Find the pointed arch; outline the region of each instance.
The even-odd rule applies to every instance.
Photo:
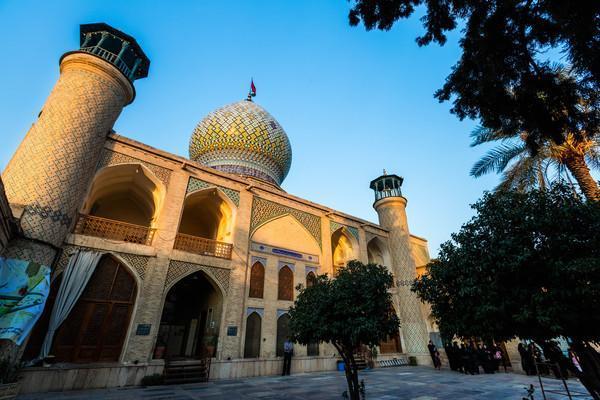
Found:
[[[198,237],[230,243],[233,243],[233,235],[234,221],[237,210],[236,206],[232,201],[221,189],[214,187],[210,187],[189,193],[185,198],[179,225],[178,233],[181,234]]]
[[[314,272],[312,271],[311,271],[306,274],[306,286],[307,288],[312,286],[315,284],[316,280],[316,276]]]
[[[282,357],[284,352],[284,345],[285,341],[289,338],[290,334],[289,327],[289,323],[290,317],[288,313],[282,313],[277,320],[276,346],[276,357]]]
[[[381,354],[400,353],[402,352],[402,346],[400,336],[400,330],[396,329],[395,333],[386,337],[386,339],[380,342],[379,346]],[[397,315],[394,305],[390,305],[389,313],[395,314]]]
[[[164,184],[158,179],[154,173],[141,163],[124,163],[104,167],[97,172],[92,181],[82,208],[82,213],[106,219],[119,221],[141,226],[155,227],[163,204],[166,191]]]
[[[298,243],[294,246],[294,250],[312,254],[321,254],[321,250],[320,243],[305,225],[297,217],[290,213],[283,213],[260,223],[252,231],[251,236],[255,241],[268,244],[276,247],[289,248],[290,239],[289,234],[292,230],[295,237],[294,243]],[[271,232],[274,230],[277,231],[285,230],[287,234],[283,235]],[[287,229],[282,228],[283,225],[287,225]]]
[[[352,233],[345,227],[340,227],[332,233],[331,240],[332,262],[334,276],[338,269],[346,265],[350,261],[359,258],[359,246],[358,242]]]
[[[289,266],[285,265],[279,269],[278,276],[278,300],[282,300],[293,301],[294,282],[293,271]]]
[[[263,265],[260,261],[256,261],[251,267],[250,278],[249,297],[256,298],[263,298],[264,291],[265,269]]]
[[[139,278],[131,267],[117,255],[108,252],[101,259],[84,290],[66,319],[57,330],[53,341],[51,353],[55,356],[57,361],[78,363],[115,362],[120,360],[125,350],[126,339],[130,333],[135,305],[139,295]],[[24,359],[31,359],[37,357],[46,334],[55,299],[62,279],[62,273],[52,282],[50,294],[43,313],[35,326],[25,352]]]
[[[262,331],[262,318],[255,310],[247,316],[246,321],[245,337],[244,348],[244,358],[258,358],[260,355],[261,333]]]
[[[375,236],[367,242],[367,250],[368,262],[376,264],[385,266],[391,269],[391,259],[387,244],[380,238]]]

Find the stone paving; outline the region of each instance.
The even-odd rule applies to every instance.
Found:
[[[325,400],[342,399],[342,392],[346,389],[344,375],[340,372],[329,372],[293,375],[288,377],[262,377],[182,385],[126,388],[35,394],[19,396],[18,400],[166,400],[218,399],[229,400],[246,399]],[[508,373],[469,376],[446,370],[438,371],[423,367],[397,367],[362,371],[359,375],[359,379],[364,379],[366,387],[366,400],[390,400],[394,399],[421,400],[469,400],[480,399],[491,400],[510,399],[521,400],[525,393],[524,387],[533,384],[536,388],[534,399],[543,399],[537,377]],[[560,381],[547,378],[543,380],[544,386],[556,389],[561,387]],[[587,393],[576,380],[568,380],[570,390]],[[547,400],[567,399],[567,395],[547,394]],[[575,399],[592,399],[584,396]]]

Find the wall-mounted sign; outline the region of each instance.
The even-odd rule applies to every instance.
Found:
[[[227,329],[227,336],[237,336],[237,326],[228,326]]]
[[[148,336],[150,333],[151,328],[151,324],[138,324],[136,330],[136,335],[143,336]]]
[[[287,249],[279,248],[260,243],[252,242],[251,245],[251,249],[258,252],[266,253],[288,258],[295,259],[317,264],[319,263],[319,256],[295,251]]]

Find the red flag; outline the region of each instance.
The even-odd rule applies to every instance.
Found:
[[[253,82],[253,78],[251,81],[250,91],[250,95],[254,97],[255,95],[256,97],[256,88]]]

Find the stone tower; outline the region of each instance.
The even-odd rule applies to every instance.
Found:
[[[34,123],[10,161],[2,176],[13,213],[20,221],[20,226],[25,239],[8,249],[8,256],[27,259],[50,265],[56,251],[73,225],[80,202],[93,175],[106,138],[124,107],[132,102],[135,96],[133,81],[148,76],[149,61],[134,38],[103,23],[80,25],[80,50],[65,53],[60,60],[60,77]]]
[[[405,352],[412,356],[417,357],[419,364],[432,364],[427,347],[429,338],[426,324],[421,309],[421,304],[414,293],[410,292],[410,284],[416,277],[416,264],[411,252],[410,234],[408,228],[406,210],[407,200],[402,196],[401,187],[404,179],[396,175],[388,175],[384,174],[371,182],[370,187],[375,193],[375,202],[373,206],[378,214],[380,225],[389,231],[389,241],[392,261],[394,266],[393,272],[397,282],[397,291],[399,303],[399,314],[404,340]]]

